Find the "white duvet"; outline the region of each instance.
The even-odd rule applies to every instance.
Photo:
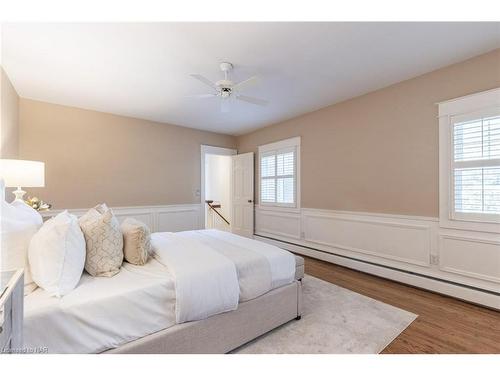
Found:
[[[252,299],[293,281],[295,272],[295,257],[290,253],[277,247],[218,230],[201,230],[175,233],[153,233],[151,242],[155,258],[169,269],[175,278],[176,296],[176,315],[177,323],[203,319],[216,314],[237,309],[239,301]]]
[[[171,272],[175,280],[176,308],[176,319],[177,323],[203,319],[216,314],[237,309],[239,298],[239,285],[235,265],[227,258],[196,240],[173,233],[164,232],[152,234],[151,243],[155,258]]]

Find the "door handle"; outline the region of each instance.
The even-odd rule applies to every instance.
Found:
[[[252,203],[253,202],[250,198],[250,200],[248,200],[248,203]]]

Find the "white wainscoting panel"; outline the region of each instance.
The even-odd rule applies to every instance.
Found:
[[[488,240],[487,239],[441,234],[440,237],[440,257],[439,266],[441,270],[469,277],[500,283],[500,241]],[[497,290],[500,292],[500,284]]]
[[[161,232],[170,231],[174,232],[178,231],[200,229],[200,209],[199,205],[190,205],[188,206],[171,206],[167,209],[159,210],[157,212],[157,220],[156,231]]]
[[[431,251],[431,228],[433,223],[400,218],[393,218],[369,216],[313,210],[303,210],[303,225],[304,239],[309,242],[346,250],[385,258],[401,262],[409,263],[421,266],[429,266]]]
[[[274,235],[285,236],[290,238],[299,239],[301,238],[301,216],[300,211],[292,212],[283,212],[278,209],[274,210],[262,209],[256,209],[256,232],[265,235]]]
[[[150,227],[151,229],[155,227],[155,216],[151,209],[136,208],[118,209],[113,208],[113,212],[121,224],[127,217],[131,217],[144,223]]]
[[[280,208],[256,207],[256,235],[297,245],[303,254],[323,258],[329,254],[334,255],[327,259],[352,259],[349,264],[355,264],[360,261],[389,269],[401,271],[454,283],[458,289],[459,284],[495,293],[500,293],[500,239],[495,234],[453,230],[439,228],[439,218],[312,209],[306,208],[290,210]],[[379,271],[383,274],[393,275],[387,271]],[[361,271],[369,268],[359,265]],[[464,291],[463,296],[470,295],[469,291]]]
[[[201,204],[183,204],[179,205],[138,206],[130,207],[111,207],[117,219],[121,222],[127,217],[131,217],[143,222],[149,226],[152,232],[169,231],[173,232],[178,231],[198,229],[202,227],[202,208]],[[63,210],[51,210],[42,213],[43,218],[48,218],[56,215]],[[89,209],[68,209],[69,212],[78,216],[82,215]]]

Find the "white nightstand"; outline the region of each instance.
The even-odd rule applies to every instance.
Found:
[[[14,271],[4,271],[0,272],[0,353],[19,353],[22,351],[23,339],[22,331],[23,327],[23,313],[24,291],[24,274],[22,269]]]

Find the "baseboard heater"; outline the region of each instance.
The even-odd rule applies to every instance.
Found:
[[[401,269],[377,263],[359,259],[323,250],[308,246],[266,236],[255,234],[254,236],[264,239],[285,244],[294,247],[307,249],[311,251],[318,252],[326,255],[345,259],[354,262],[366,264],[374,267],[381,268],[409,275],[447,284],[453,286],[466,289],[477,292],[484,293],[493,297],[500,297],[500,292],[496,292],[448,280],[415,272]],[[453,295],[454,297],[496,309],[500,309],[500,301],[496,304],[492,304],[485,302],[463,298],[459,296]],[[418,287],[432,291],[440,294],[449,295],[448,293],[437,291],[416,285]],[[377,275],[377,276],[388,279],[395,280],[388,277]],[[402,282],[402,283],[414,286],[414,284]],[[360,272],[371,273],[365,271]],[[396,280],[396,281],[400,282],[402,281]]]

